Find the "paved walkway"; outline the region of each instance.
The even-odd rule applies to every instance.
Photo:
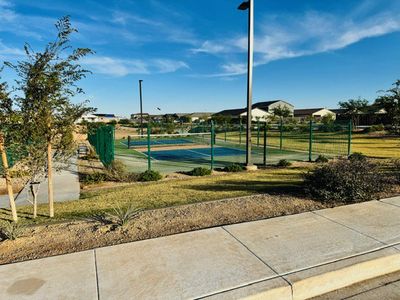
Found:
[[[253,222],[231,225],[108,247],[83,252],[8,265],[0,266],[0,299],[212,299],[236,299],[252,295],[261,299],[303,299],[321,294],[321,288],[326,292],[348,285],[349,280],[358,281],[365,280],[366,273],[371,278],[400,270],[400,197],[381,200]]]
[[[60,172],[54,172],[54,197],[56,202],[61,202],[65,201],[78,200],[80,196],[80,188],[78,172],[77,158],[72,158],[69,166],[64,169]],[[40,186],[38,197],[38,203],[48,203],[47,184],[47,178]],[[29,188],[27,185],[16,200],[16,204],[20,206],[32,204],[27,200],[28,195],[27,191]],[[9,200],[8,195],[0,195],[0,208],[9,208]]]

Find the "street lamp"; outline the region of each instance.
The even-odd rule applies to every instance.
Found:
[[[238,8],[240,10],[249,10],[248,15],[248,60],[247,83],[247,113],[246,144],[246,166],[249,167],[253,166],[252,162],[251,151],[252,147],[251,142],[251,134],[252,112],[252,92],[253,70],[253,59],[254,37],[254,0],[249,0],[240,4]]]
[[[140,130],[142,137],[143,135],[143,112],[142,95],[142,84],[143,80],[139,80],[139,85],[140,101]]]

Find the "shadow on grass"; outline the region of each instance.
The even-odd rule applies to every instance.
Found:
[[[12,221],[12,214],[11,209],[4,208],[0,208],[0,221]],[[18,211],[18,217],[19,219],[28,220],[35,220],[31,212],[22,211],[17,209]],[[49,216],[42,214],[37,213],[37,218],[46,218]]]
[[[272,182],[260,181],[241,181],[220,181],[216,184],[206,184],[188,185],[184,188],[195,190],[204,191],[227,192],[238,191],[254,193],[267,193],[273,195],[282,195],[303,196],[305,195],[302,183],[298,182],[276,181]]]

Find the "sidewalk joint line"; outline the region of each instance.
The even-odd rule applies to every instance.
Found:
[[[271,266],[261,258],[248,247],[241,241],[235,236],[227,229],[226,230],[225,226],[221,226],[222,229],[226,232],[232,237],[253,255],[261,262],[270,269],[279,277],[285,281],[290,287],[293,293],[293,288],[292,283],[281,275]]]
[[[380,203],[392,206],[399,208],[400,208],[400,205],[392,204],[394,203],[383,202],[382,200],[378,200],[379,203],[380,201]]]
[[[278,276],[280,276],[278,272],[273,268],[269,265],[262,259],[245,245],[245,244],[236,237],[229,231],[223,226],[221,228],[225,231],[238,242],[245,248],[246,248],[248,252],[249,252],[253,255],[260,261],[274,272]]]
[[[99,286],[98,273],[97,260],[96,249],[93,249],[94,256],[95,270],[96,283],[97,291],[97,299],[100,300],[100,293]]]
[[[349,226],[339,222],[339,221],[334,220],[331,218],[327,217],[323,215],[318,214],[318,211],[312,211],[312,213],[323,218],[332,222],[339,225],[351,230],[362,235],[380,243],[384,245],[388,245],[388,244],[377,239],[371,236],[360,231]]]

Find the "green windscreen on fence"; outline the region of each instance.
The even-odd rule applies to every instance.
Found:
[[[95,148],[96,152],[99,157],[100,161],[107,167],[111,165],[114,160],[115,153],[114,148],[114,144],[115,130],[114,126],[108,125],[104,125],[99,127],[90,129],[88,135],[88,140],[93,147]]]

